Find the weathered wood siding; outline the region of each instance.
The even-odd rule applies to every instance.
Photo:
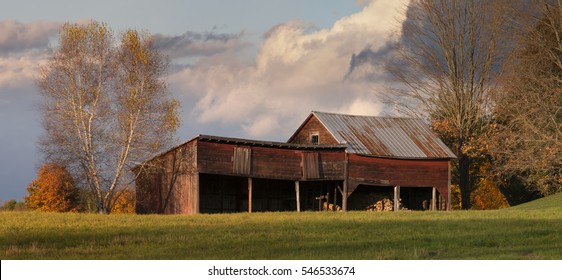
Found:
[[[312,150],[314,151],[287,149],[270,147],[242,146],[226,143],[217,143],[198,141],[197,150],[198,170],[200,173],[235,176],[244,176],[256,178],[287,180],[343,180],[344,155],[343,150]],[[308,154],[315,154],[318,161],[318,167],[313,171],[315,175],[307,177],[303,176],[303,153]],[[250,168],[245,167],[243,162],[250,163]],[[247,155],[250,155],[250,158],[241,159]]]
[[[301,167],[301,153],[302,152],[288,149],[280,149],[265,147],[252,147],[253,151],[252,172],[253,170],[252,177],[259,178],[266,178],[286,180],[299,180],[302,176]]]
[[[146,163],[138,177],[136,183],[137,209],[137,213],[164,213],[168,214],[185,213],[196,213],[198,204],[198,182],[196,154],[196,141],[192,141],[184,144]]]
[[[310,118],[292,138],[288,143],[305,144],[311,144],[310,140],[312,134],[318,134],[319,138],[318,144],[323,145],[335,145],[339,144],[325,127],[315,116],[311,116]]]
[[[360,184],[366,184],[388,186],[406,186],[411,187],[422,186],[426,187],[434,185],[442,196],[447,197],[448,193],[449,159],[432,160],[394,159],[370,157],[351,154],[349,156],[349,178],[350,186],[347,193],[351,194],[356,186]]]

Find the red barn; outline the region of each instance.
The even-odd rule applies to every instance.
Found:
[[[389,205],[392,209],[433,210],[450,208],[450,160],[456,157],[429,128],[422,120],[411,118],[386,118],[313,112],[287,142],[272,142],[201,135],[146,162],[135,169],[137,173],[137,213],[212,213],[252,211],[363,210],[367,209],[378,210]]]

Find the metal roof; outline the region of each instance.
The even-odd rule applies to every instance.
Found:
[[[414,118],[381,117],[367,116],[360,116],[318,112],[311,113],[321,122],[332,135],[338,143],[348,145],[347,151],[350,153],[375,156],[379,157],[400,158],[456,158],[455,154],[433,133],[427,124],[420,119]]]

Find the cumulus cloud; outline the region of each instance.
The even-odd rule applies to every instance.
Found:
[[[181,35],[175,36],[168,36],[160,34],[154,35],[154,45],[172,59],[201,56],[209,56],[228,51],[245,47],[247,44],[244,40],[244,31],[237,34],[217,34],[212,32],[206,33],[198,33],[189,31]]]
[[[31,49],[42,49],[47,47],[49,42],[50,38],[56,35],[61,25],[59,22],[43,21],[39,21],[28,23],[23,23],[13,20],[0,20],[0,41],[0,56],[4,56],[15,52],[19,53],[28,51]]]
[[[250,137],[284,140],[312,110],[371,115],[381,114],[384,108],[372,92],[385,89],[381,82],[386,77],[382,68],[382,59],[386,55],[389,42],[393,38],[392,33],[403,19],[405,3],[398,1],[372,1],[365,5],[360,12],[340,19],[331,28],[319,29],[308,23],[296,20],[277,25],[267,32],[253,63],[244,63],[225,53],[218,53],[200,60],[195,64],[171,75],[169,79],[175,89],[181,92],[187,121],[213,125],[234,126]]]

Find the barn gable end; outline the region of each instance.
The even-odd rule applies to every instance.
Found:
[[[334,137],[330,132],[318,119],[314,114],[311,114],[290,138],[287,142],[289,143],[304,144],[312,144],[311,141],[312,136],[317,135],[318,137],[318,144],[325,144],[330,145],[341,144],[343,143],[338,143]]]

